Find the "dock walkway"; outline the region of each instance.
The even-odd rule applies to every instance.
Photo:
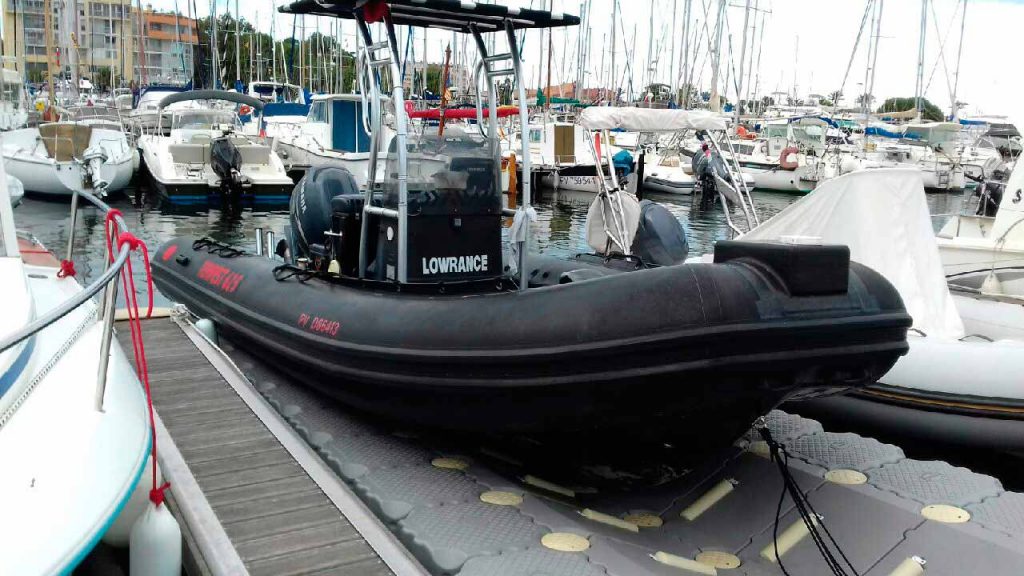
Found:
[[[191,573],[316,574],[426,574],[469,576],[684,576],[688,574],[774,576],[783,573],[773,554],[776,529],[785,570],[794,575],[830,573],[787,495],[780,503],[782,481],[762,442],[753,434],[737,443],[735,452],[662,486],[628,492],[601,492],[585,486],[560,486],[539,480],[545,472],[501,460],[501,446],[476,446],[477,439],[449,440],[364,417],[269,368],[259,357],[225,339],[214,347],[186,318],[147,321],[144,326],[156,406],[164,425],[158,424],[160,463],[172,485],[173,509],[182,521],[188,547],[199,551]],[[899,447],[853,434],[826,432],[818,422],[775,410],[766,419],[773,436],[788,448],[791,474],[845,552],[857,574],[868,576],[1019,575],[1024,564],[1024,494],[1006,491],[998,479],[942,462],[910,460]]]
[[[422,569],[309,448],[260,395],[256,394],[235,366],[191,324],[166,318],[143,321],[143,328],[154,404],[159,420],[157,424],[158,458],[166,480],[171,482],[169,505],[181,523],[185,545],[185,568],[191,574],[269,574],[276,575],[339,574],[366,576],[423,573]],[[129,326],[118,324],[118,338],[126,351],[131,349]]]

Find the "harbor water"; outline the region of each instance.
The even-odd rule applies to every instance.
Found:
[[[121,211],[130,229],[154,251],[164,242],[178,236],[208,237],[243,250],[254,251],[256,229],[261,228],[282,239],[288,223],[288,204],[258,205],[186,205],[170,204],[142,187],[133,187],[107,200],[111,206]],[[534,250],[546,254],[563,257],[589,251],[585,239],[585,223],[587,210],[594,197],[591,193],[541,189],[534,200],[538,219],[534,226]],[[718,209],[702,211],[692,204],[690,196],[647,194],[649,198],[665,205],[680,221],[686,231],[691,255],[710,253],[716,241],[730,237],[725,215]],[[18,228],[33,235],[59,256],[66,250],[70,221],[67,201],[57,202],[28,197],[17,210]],[[82,279],[89,280],[102,270],[106,250],[103,237],[103,221],[96,210],[83,203],[75,233],[76,268]],[[763,222],[797,200],[799,196],[755,190],[754,199],[759,218]],[[963,202],[962,194],[929,194],[928,198],[929,210],[936,215],[958,213]],[[141,270],[136,266],[137,288],[143,291],[145,286]],[[157,294],[156,306],[169,304],[166,299]]]

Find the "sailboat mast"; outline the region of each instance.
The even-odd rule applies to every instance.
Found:
[[[877,67],[877,61],[879,49],[879,43],[881,39],[881,23],[883,14],[884,0],[878,0],[877,9],[877,16],[875,24],[875,46],[874,53],[872,57],[871,70],[870,78],[866,93],[870,96],[874,92],[875,74]],[[867,102],[866,114],[870,113],[870,102]]]
[[[654,69],[653,68],[653,38],[654,32],[653,28],[654,24],[654,14],[655,4],[653,1],[650,5],[649,17],[648,40],[648,45],[647,64],[645,67],[644,72],[645,82],[643,87],[646,92],[653,82]],[[653,92],[652,94],[652,101],[653,99]]]
[[[547,67],[547,77],[545,91],[545,109],[549,111],[550,107],[551,92],[550,90],[551,84],[552,60],[553,45],[552,34],[552,28],[548,28],[548,44]],[[549,0],[549,11],[553,10],[553,0]]]
[[[137,4],[139,28],[138,42],[139,44],[139,60],[140,80],[144,86],[147,82],[146,60],[145,49],[145,42],[146,38],[145,19],[142,7],[141,0],[137,0]]]
[[[735,113],[734,130],[738,130],[740,124],[744,81],[744,68],[746,60],[746,56],[748,29],[750,10],[750,0],[745,0],[744,21],[742,31],[743,39],[742,37],[740,56],[740,67],[736,77],[737,97],[737,101],[734,107]]]
[[[44,0],[44,18],[46,51],[46,60],[47,76],[49,99],[49,105],[52,107],[55,103],[55,94],[53,66],[53,62],[54,50],[52,32],[53,28],[52,19],[52,9],[50,0]]]
[[[675,61],[676,43],[676,22],[678,2],[673,2],[672,21],[671,29],[670,48],[669,84],[670,92],[670,98],[674,101],[676,98],[676,93],[675,89],[676,85]]]
[[[618,18],[618,0],[612,0],[613,5],[611,39],[610,50],[611,50],[610,59],[610,77],[613,93],[613,103],[618,103],[618,89],[616,71],[616,60],[615,56],[616,44],[616,25]]]
[[[951,116],[954,122],[959,120],[959,107],[957,102],[957,98],[961,60],[963,44],[965,24],[966,18],[967,0],[962,0],[962,8],[960,34],[952,94],[952,105]]]
[[[690,34],[691,16],[692,0],[685,0],[683,19],[684,23],[683,28],[683,40],[682,73],[681,82],[684,84],[683,89],[683,100],[681,104],[683,108],[688,108],[690,100],[690,70],[691,66],[690,59]]]
[[[217,23],[216,0],[211,0],[210,8],[211,30],[210,40],[211,44],[211,89],[217,89],[218,85],[218,75],[219,59],[217,47]]]
[[[236,79],[239,84],[241,84],[242,76],[241,70],[240,47],[241,46],[240,39],[240,17],[239,4],[238,0],[235,0],[235,31]],[[237,87],[241,92],[241,86],[237,86]]]
[[[712,48],[714,52],[709,106],[711,111],[718,112],[721,110],[718,87],[721,49],[721,40],[726,0],[719,0],[719,5],[717,13],[714,44]]]
[[[915,91],[915,100],[916,120],[920,121],[922,114],[922,101],[924,81],[924,68],[926,37],[928,0],[922,0],[922,6],[920,26],[919,48],[917,64],[917,73]]]

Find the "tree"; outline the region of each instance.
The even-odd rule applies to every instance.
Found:
[[[886,99],[883,103],[877,110],[878,113],[895,112],[902,112],[916,109],[916,100],[912,97],[894,97]],[[944,115],[940,108],[933,104],[926,98],[921,97],[922,119],[934,121],[940,121],[944,120]]]
[[[869,106],[875,99],[874,95],[869,94],[865,93],[860,95],[856,98],[856,102],[858,106],[865,106],[865,105]]]
[[[830,102],[827,106],[838,105],[843,95],[841,91],[837,90],[830,93],[827,98]]]
[[[831,107],[834,105],[834,101],[827,98],[821,98],[818,102],[820,106],[825,107]]]

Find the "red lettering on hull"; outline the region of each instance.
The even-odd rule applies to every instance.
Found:
[[[234,293],[244,278],[242,274],[235,272],[228,268],[210,261],[205,261],[197,273],[198,278],[226,293]]]
[[[336,336],[340,328],[340,322],[309,315],[305,313],[300,313],[297,323],[299,327],[311,332],[321,334],[332,336]]]

